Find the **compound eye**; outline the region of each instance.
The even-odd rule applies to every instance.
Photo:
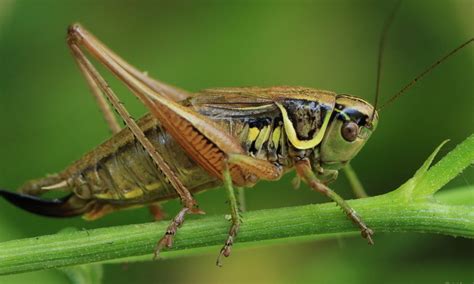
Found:
[[[345,140],[349,142],[353,142],[357,137],[358,136],[359,128],[357,124],[355,122],[349,121],[350,122],[345,122],[342,126],[341,130],[341,134]]]

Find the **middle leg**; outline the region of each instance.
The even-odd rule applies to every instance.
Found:
[[[232,223],[228,235],[228,237],[217,258],[216,263],[217,266],[222,266],[221,261],[221,256],[227,257],[230,255],[232,246],[233,246],[236,237],[240,227],[241,220],[240,220],[238,203],[235,194],[230,173],[229,168],[227,161],[226,160],[223,174],[224,182],[224,186],[227,194],[231,212],[231,221]]]

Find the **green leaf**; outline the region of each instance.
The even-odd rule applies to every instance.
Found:
[[[430,171],[418,182],[417,196],[427,196],[432,195],[439,190],[446,184],[462,172],[466,168],[474,163],[474,134],[473,134],[459,145],[438,163],[430,169]]]

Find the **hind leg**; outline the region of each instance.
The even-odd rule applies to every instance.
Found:
[[[82,51],[81,46],[98,58],[109,70],[118,75],[119,79],[128,86],[134,86],[148,90],[154,87],[148,86],[124,68],[123,64],[119,61],[90,34],[77,24],[69,28],[68,33],[68,45],[76,61],[87,78],[92,79],[94,87],[98,90],[98,94],[104,95],[123,120],[127,127],[143,147],[159,169],[166,177],[179,196],[183,204],[183,208],[178,215],[174,218],[165,235],[159,242],[154,254],[157,256],[161,248],[171,246],[173,238],[179,226],[183,223],[185,215],[190,213],[199,214],[204,213],[198,208],[195,200],[187,188],[172,170],[168,164],[133,119],[105,80]],[[111,209],[106,207],[98,211],[98,214],[108,213]],[[136,96],[142,94],[136,89],[131,89]],[[139,97],[147,102],[151,102],[145,97]]]

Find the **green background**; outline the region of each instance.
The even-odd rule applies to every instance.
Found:
[[[58,171],[110,136],[105,123],[65,44],[66,26],[78,20],[126,60],[161,80],[194,92],[208,87],[299,85],[351,94],[373,101],[377,45],[382,26],[394,3],[390,1],[266,1],[216,2],[100,1],[18,1],[0,0],[0,186],[13,190],[27,180]],[[361,238],[342,238],[317,242],[295,243],[236,250],[220,269],[213,266],[217,253],[156,262],[105,266],[104,283],[316,283],[365,283],[370,282],[401,283],[473,283],[474,245],[472,240],[432,235],[392,233],[375,235],[376,246],[368,247]],[[382,112],[378,130],[352,163],[371,196],[391,191],[409,178],[438,144],[447,137],[452,140],[442,151],[441,156],[474,131],[474,84],[473,75],[474,49],[471,45],[436,70],[388,108]],[[440,56],[474,35],[474,1],[404,1],[388,36],[381,87],[383,102]],[[91,228],[152,221],[146,209],[115,213],[95,222],[86,222],[79,218],[67,220],[48,219],[23,212],[0,200],[0,241],[54,233],[66,227]],[[262,183],[247,191],[247,205],[250,210],[323,202],[324,198],[304,187],[295,192],[290,185],[292,173],[277,183]],[[0,283],[67,283],[67,278],[60,272],[53,270],[1,277]],[[225,194],[221,189],[196,195],[200,206],[209,214],[227,214]],[[146,109],[114,79],[106,75],[135,118],[142,115]],[[474,171],[471,166],[446,188],[474,183]],[[347,199],[353,197],[343,175],[331,186]],[[177,212],[179,203],[171,201],[163,205],[170,217]]]

